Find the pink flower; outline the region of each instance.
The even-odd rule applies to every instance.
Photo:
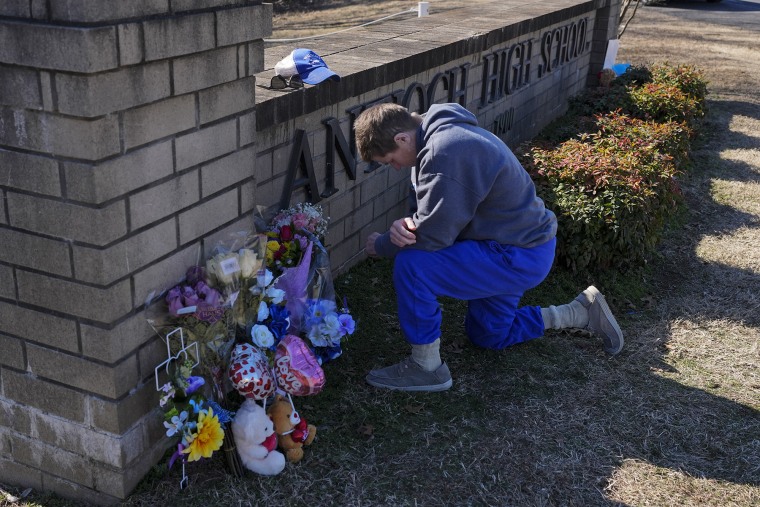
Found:
[[[309,220],[307,216],[303,213],[296,213],[292,218],[293,225],[297,229],[302,229],[306,228],[309,224]]]

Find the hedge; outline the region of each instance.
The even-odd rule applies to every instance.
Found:
[[[680,193],[677,177],[688,165],[689,146],[701,118],[705,113],[706,82],[694,67],[660,64],[651,68],[633,67],[605,87],[593,89],[573,101],[567,116],[535,141],[520,150],[521,161],[536,183],[538,193],[556,214],[559,222],[557,262],[575,271],[592,268],[626,268],[644,262],[655,249],[667,220],[678,206]]]

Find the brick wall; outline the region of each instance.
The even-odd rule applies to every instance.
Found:
[[[147,326],[141,307],[148,291],[179,279],[188,265],[203,257],[215,234],[250,220],[254,133],[250,127],[255,105],[255,72],[262,70],[264,37],[271,35],[271,5],[249,0],[36,1],[14,0],[0,4],[0,351],[0,482],[24,485],[102,504],[124,498],[165,451],[158,443],[164,431],[157,416],[153,369],[163,359],[165,347]]]
[[[354,31],[296,44],[263,46],[271,31],[271,6],[256,0],[210,0],[58,1],[6,0],[0,8],[0,351],[0,482],[33,487],[92,502],[109,503],[126,496],[164,452],[152,369],[164,359],[165,346],[146,326],[143,303],[151,289],[170,286],[231,231],[251,228],[254,209],[277,209],[283,200],[307,200],[314,189],[332,222],[327,237],[334,270],[343,271],[362,259],[363,241],[370,232],[384,229],[403,211],[408,185],[407,174],[358,163],[352,176],[334,150],[327,126],[336,127],[350,144],[352,119],[369,103],[395,100],[421,112],[432,102],[461,101],[511,146],[531,137],[566,108],[566,99],[587,85],[601,66],[607,40],[614,35],[619,0],[503,0],[422,18],[407,16]],[[255,85],[269,82],[274,64],[301,43],[321,54],[342,79],[299,90],[271,91]],[[295,141],[303,137],[319,187],[283,192],[288,171],[300,174],[307,168],[293,165]],[[334,154],[334,178],[330,186],[327,163]],[[508,86],[498,73],[507,64]]]

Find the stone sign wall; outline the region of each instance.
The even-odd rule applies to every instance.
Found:
[[[144,301],[150,291],[178,283],[187,267],[205,259],[218,241],[237,230],[252,230],[253,214],[300,201],[320,202],[332,220],[326,241],[336,273],[363,259],[363,241],[373,230],[383,230],[402,213],[408,187],[406,174],[357,161],[351,131],[352,122],[367,105],[394,100],[422,113],[434,102],[460,102],[477,115],[480,122],[511,145],[531,137],[566,108],[566,99],[593,81],[601,67],[607,42],[615,34],[619,0],[500,0],[444,13],[418,18],[411,15],[346,33],[297,43],[318,52],[343,79],[297,90],[273,91],[256,85],[268,83],[275,63],[297,45],[263,46],[271,32],[272,6],[257,0],[68,0],[64,1],[10,0],[0,2],[0,348],[0,483],[32,487],[91,502],[110,503],[126,497],[165,450],[153,374],[165,355],[165,346],[145,322]]]
[[[524,1],[495,2],[486,9],[482,4],[440,15],[387,23],[319,40],[299,42],[321,55],[332,69],[344,77],[340,82],[327,81],[306,89],[268,90],[259,85],[256,91],[256,205],[262,209],[277,209],[299,201],[319,202],[332,220],[327,239],[333,269],[340,273],[361,258],[364,241],[371,231],[383,231],[403,213],[408,192],[407,174],[359,161],[352,138],[352,124],[359,112],[377,102],[396,102],[423,114],[432,103],[459,102],[477,115],[480,125],[492,131],[512,147],[529,138],[566,110],[567,99],[594,81],[602,65],[608,39],[615,37],[618,2],[583,2],[558,0],[537,3]],[[267,84],[274,74],[273,65],[297,46],[293,43],[266,48],[265,70],[257,74],[258,84]]]

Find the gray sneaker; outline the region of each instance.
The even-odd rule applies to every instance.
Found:
[[[448,366],[444,363],[434,371],[430,372],[423,370],[410,356],[399,363],[385,368],[370,371],[366,378],[367,383],[375,387],[405,391],[424,391],[431,392],[448,390],[452,385],[452,380]]]
[[[589,312],[589,322],[586,328],[602,338],[605,352],[614,355],[618,354],[622,349],[624,344],[623,334],[604,297],[595,286],[590,286],[578,296],[576,298]]]

